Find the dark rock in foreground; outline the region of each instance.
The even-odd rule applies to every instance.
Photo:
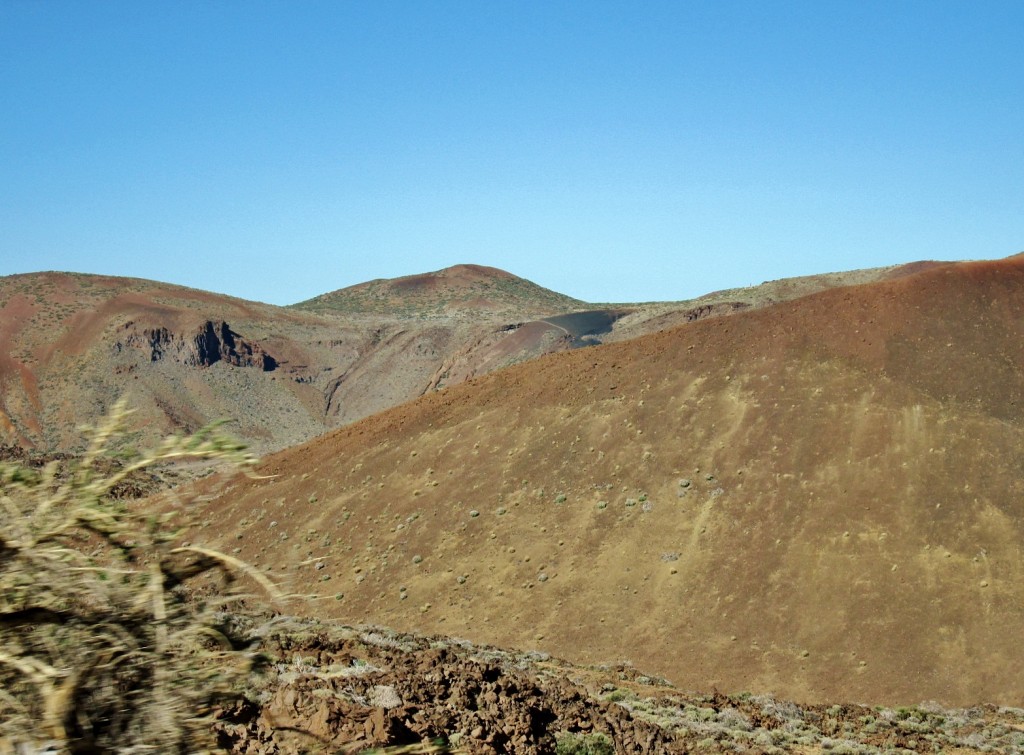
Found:
[[[265,643],[272,665],[249,701],[218,714],[217,728],[223,748],[235,753],[361,752],[373,748],[443,741],[458,753],[555,753],[557,742],[610,743],[618,753],[758,752],[769,753],[828,751],[850,753],[915,752],[1019,752],[1024,745],[1024,710],[990,707],[951,711],[931,705],[892,709],[839,704],[804,706],[763,696],[684,693],[629,666],[577,667],[538,653],[512,653],[448,638],[407,636],[377,627],[357,628],[289,621],[270,632]]]

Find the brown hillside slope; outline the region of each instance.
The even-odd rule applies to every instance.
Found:
[[[371,338],[370,329],[217,294],[139,279],[59,273],[40,273],[0,278],[0,441],[45,450],[74,451],[80,425],[94,422],[121,395],[138,411],[144,434],[154,438],[174,430],[193,430],[217,418],[236,419],[235,430],[259,449],[276,448],[310,438],[330,425],[325,420],[325,396],[320,384],[330,378],[330,365],[343,366]],[[371,411],[393,405],[393,400],[369,406]],[[398,401],[419,394],[399,391]],[[426,365],[423,383],[435,367]]]
[[[581,663],[629,660],[686,688],[759,691],[811,701],[1021,703],[1024,636],[1024,506],[1022,414],[1024,407],[1024,259],[936,266],[898,279],[830,291],[728,318],[706,320],[635,340],[543,358],[436,393],[272,457],[263,466],[273,479],[240,483],[205,513],[205,530],[189,534],[235,548],[245,558],[293,580],[294,589],[316,593],[322,614],[555,653]]]
[[[440,386],[544,353],[573,347],[572,338],[556,325],[540,321],[524,323],[529,313],[572,311],[545,308],[556,295],[499,270],[488,273],[516,291],[523,311],[511,319],[493,313],[482,303],[467,302],[457,316],[423,319],[421,309],[452,298],[451,276],[436,276],[439,283],[401,312],[319,315],[146,280],[61,273],[43,273],[0,277],[0,442],[45,450],[73,451],[79,425],[95,422],[119,396],[127,396],[151,440],[173,430],[191,431],[215,419],[233,418],[235,432],[260,452],[279,449],[416,397]],[[545,294],[531,300],[533,289]]]

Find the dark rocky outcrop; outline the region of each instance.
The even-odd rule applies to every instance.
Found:
[[[190,366],[206,367],[220,361],[240,367],[255,367],[264,371],[273,371],[279,363],[257,343],[249,341],[230,329],[229,323],[208,320],[191,334],[177,334],[166,327],[140,328],[132,320],[124,325],[127,336],[117,341],[114,349],[119,353],[128,349],[137,349],[149,352],[150,361],[156,362],[168,357]]]
[[[327,623],[280,619],[278,629],[263,636],[264,674],[246,696],[215,711],[213,727],[223,752],[253,755],[380,752],[375,748],[395,747],[394,752],[464,755],[549,755],[556,752],[673,755],[688,753],[886,752],[1020,752],[1024,714],[1019,708],[977,707],[947,710],[932,703],[894,709],[846,704],[804,705],[763,695],[685,692],[628,664],[579,667],[543,654],[509,651],[447,638],[402,634],[379,627],[344,627]]]
[[[327,631],[307,631],[270,639],[269,654],[279,660],[268,675],[268,689],[262,706],[248,701],[221,712],[216,727],[222,748],[236,753],[362,752],[369,748],[449,740],[463,753],[516,753],[534,755],[553,752],[556,736],[562,732],[600,732],[617,751],[649,755],[688,752],[685,740],[648,721],[636,717],[626,708],[602,699],[560,673],[550,673],[559,663],[541,656],[517,654],[434,638],[399,635],[377,628],[340,638]]]
[[[207,366],[221,360],[236,366],[254,366],[266,371],[272,371],[277,365],[276,360],[268,354],[257,344],[251,343],[232,331],[226,322],[215,323],[208,320],[191,340],[195,347],[196,364]]]

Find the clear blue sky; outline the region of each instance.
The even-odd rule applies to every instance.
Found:
[[[0,274],[54,269],[148,277],[284,305],[368,279],[417,273],[465,261],[496,266],[591,302],[677,299],[774,278],[916,260],[1000,257],[1024,251],[1024,2],[812,0],[805,2],[534,0],[265,2],[1,1],[0,6]]]

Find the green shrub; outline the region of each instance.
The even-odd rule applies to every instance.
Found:
[[[607,736],[601,733],[593,733],[581,734],[569,732],[563,732],[556,737],[556,744],[555,751],[556,755],[614,755],[614,746]]]

